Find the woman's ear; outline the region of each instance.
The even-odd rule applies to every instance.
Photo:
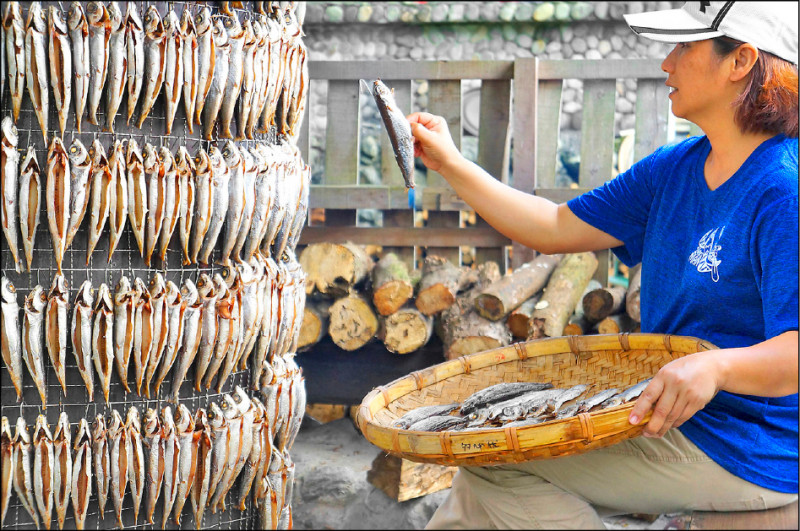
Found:
[[[749,43],[744,43],[738,47],[732,52],[730,57],[733,61],[730,77],[730,80],[735,82],[746,78],[755,64],[759,53],[756,47]]]

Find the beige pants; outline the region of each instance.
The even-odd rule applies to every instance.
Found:
[[[640,437],[583,454],[495,467],[462,467],[454,478],[450,494],[433,516],[425,529],[605,529],[601,516],[636,513],[657,514],[697,510],[712,511],[758,510],[783,506],[797,499],[797,495],[781,493],[760,487],[733,475],[715,463],[677,430],[673,428],[662,439]]]

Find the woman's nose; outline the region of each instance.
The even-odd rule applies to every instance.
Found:
[[[674,69],[674,56],[677,49],[677,44],[673,49],[661,63],[661,70],[667,73],[671,73]]]

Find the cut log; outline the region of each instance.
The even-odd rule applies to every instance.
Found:
[[[621,313],[608,316],[597,324],[597,330],[599,334],[615,334],[629,332],[634,332],[638,324],[625,313]]]
[[[641,267],[640,265],[635,268],[635,272],[631,269],[632,275],[629,284],[626,300],[626,312],[635,322],[641,322],[640,300],[641,278]]]
[[[569,254],[560,263],[553,273],[528,325],[528,339],[538,339],[544,337],[556,337],[563,335],[563,330],[574,310],[581,295],[598,266],[598,261],[593,252]]]
[[[431,338],[433,331],[433,318],[423,314],[413,307],[406,306],[382,320],[378,333],[378,337],[384,344],[389,351],[398,354],[407,354],[415,351],[426,345]]]
[[[387,253],[374,267],[372,273],[373,302],[378,313],[383,316],[387,316],[393,314],[403,307],[413,295],[414,288],[406,265],[393,253]]]
[[[364,297],[356,294],[351,294],[335,301],[330,308],[330,320],[328,332],[335,344],[346,351],[353,351],[362,347],[372,340],[378,330],[378,320],[373,309]]]
[[[414,462],[380,452],[374,461],[371,468],[367,473],[367,480],[373,485],[383,491],[391,498],[400,502],[416,498],[442,490],[450,487],[457,467],[447,467],[439,465]]]
[[[598,322],[610,315],[620,313],[624,307],[627,289],[622,286],[613,286],[593,290],[585,294],[582,300],[582,306],[584,314],[588,320]]]
[[[336,244],[323,242],[310,244],[304,248],[300,255],[300,264],[307,275],[306,288],[306,293],[311,294],[315,291],[333,296],[344,296],[355,286],[364,280],[373,267],[373,261],[362,247],[349,242],[344,244]]]
[[[587,335],[591,333],[595,324],[588,320],[584,314],[575,313],[570,319],[568,323],[564,328],[563,335]]]
[[[455,301],[458,293],[464,284],[469,281],[469,276],[461,268],[454,266],[451,262],[440,256],[427,256],[423,265],[422,277],[419,282],[417,296],[415,302],[417,309],[425,315],[430,316],[449,308]]]
[[[532,296],[543,289],[551,275],[563,256],[558,255],[540,255],[532,261],[523,265],[486,288],[484,292],[478,295],[475,301],[476,310],[483,317],[495,321],[503,318]]]
[[[343,418],[344,418],[348,411],[348,407],[344,405],[322,404],[307,404],[305,412],[309,417],[322,424]]]
[[[524,302],[520,306],[511,312],[508,317],[506,323],[513,337],[518,338],[527,338],[528,332],[528,323],[535,310],[535,305],[540,301],[541,293],[538,293]]]
[[[329,312],[332,301],[328,299],[314,298],[316,299],[307,299],[304,309],[303,321],[300,330],[297,347],[299,351],[305,351],[317,343],[327,334],[329,325]]]
[[[602,288],[602,286],[598,280],[592,278],[587,285],[578,302],[575,309],[575,314],[584,315],[583,300],[586,294],[594,290]]]

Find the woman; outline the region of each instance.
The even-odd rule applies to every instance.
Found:
[[[629,422],[637,425],[650,409],[654,410],[642,437],[584,454],[496,467],[465,467],[455,476],[452,491],[427,528],[604,528],[600,515],[708,510],[755,510],[782,506],[798,499],[798,145],[797,4],[793,2],[688,2],[682,9],[625,16],[636,33],[658,40],[678,43],[662,64],[674,114],[696,123],[706,134],[660,149],[596,190],[560,205],[512,189],[496,180],[457,152],[443,118],[420,112],[409,115],[417,154],[428,168],[442,174],[465,201],[500,232],[545,254],[611,249],[628,266],[642,261],[642,331],[700,337],[716,344],[720,349],[686,356],[664,366],[651,381],[630,413]]]

